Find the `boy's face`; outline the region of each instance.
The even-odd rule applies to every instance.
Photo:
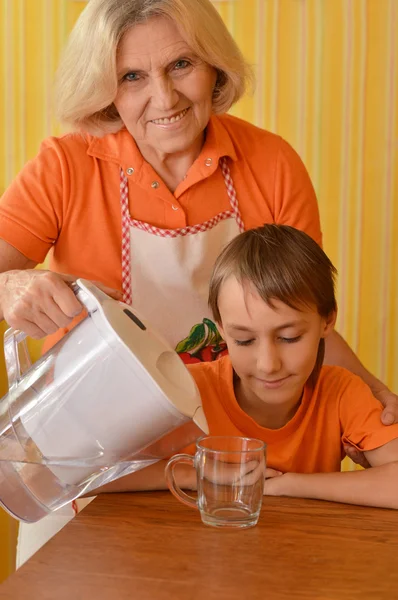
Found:
[[[241,382],[241,388],[246,399],[257,404],[259,400],[269,405],[294,405],[299,401],[305,384],[312,372],[315,365],[320,339],[325,336],[333,329],[335,314],[327,320],[319,315],[315,307],[311,310],[307,308],[299,311],[292,308],[278,300],[273,301],[274,309],[267,305],[249,284],[242,287],[235,278],[231,277],[224,282],[219,293],[218,304],[222,322],[219,327],[222,335],[227,343],[233,367]]]

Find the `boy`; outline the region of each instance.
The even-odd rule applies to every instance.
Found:
[[[362,380],[341,367],[322,366],[324,353],[324,340],[333,329],[336,317],[334,286],[335,269],[321,248],[305,233],[287,226],[266,225],[260,228],[242,233],[227,246],[216,261],[210,285],[209,303],[221,334],[227,345],[229,354],[214,362],[190,365],[189,369],[199,388],[211,435],[235,435],[259,438],[267,443],[267,471],[264,494],[312,498],[381,507],[398,508],[398,425],[385,426],[380,423],[381,406]],[[165,487],[163,474],[164,460],[115,484],[114,489],[159,489]],[[349,444],[363,451],[372,468],[362,471],[339,473],[344,444]],[[188,467],[178,476],[178,485],[191,488],[195,487],[195,472]]]

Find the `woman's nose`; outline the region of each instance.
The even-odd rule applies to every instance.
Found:
[[[171,78],[165,76],[163,77],[157,77],[152,80],[151,92],[152,98],[152,103],[155,108],[165,111],[172,109],[177,104],[179,97],[177,92],[175,89],[174,84]]]

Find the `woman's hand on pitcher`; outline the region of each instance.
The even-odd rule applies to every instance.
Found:
[[[74,317],[81,313],[83,308],[69,285],[77,279],[70,275],[54,273],[50,271],[30,269],[25,270],[14,270],[5,272],[0,275],[0,304],[3,317],[11,327],[21,330],[32,338],[39,339],[55,332],[60,328],[68,326]],[[121,293],[96,283],[105,293],[117,299],[121,299]]]

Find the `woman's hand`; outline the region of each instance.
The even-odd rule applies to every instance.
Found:
[[[373,395],[379,400],[384,407],[383,412],[381,416],[382,423],[385,425],[390,425],[398,422],[398,396],[381,383],[378,387],[373,386],[372,391]]]
[[[0,274],[0,306],[3,317],[11,327],[22,331],[31,337],[37,339],[56,332],[59,328],[68,326],[74,317],[81,313],[83,308],[69,285],[77,279],[70,275],[58,274],[50,271],[30,269],[8,271]],[[121,293],[95,282],[98,287],[107,294],[119,300],[121,299]]]
[[[398,422],[398,396],[392,392],[380,382],[380,386],[374,387],[371,389],[373,394],[381,403],[385,407],[381,415],[381,420],[384,425],[390,425]],[[344,450],[347,456],[355,463],[364,468],[369,468],[370,465],[363,452],[348,444],[344,445]]]

